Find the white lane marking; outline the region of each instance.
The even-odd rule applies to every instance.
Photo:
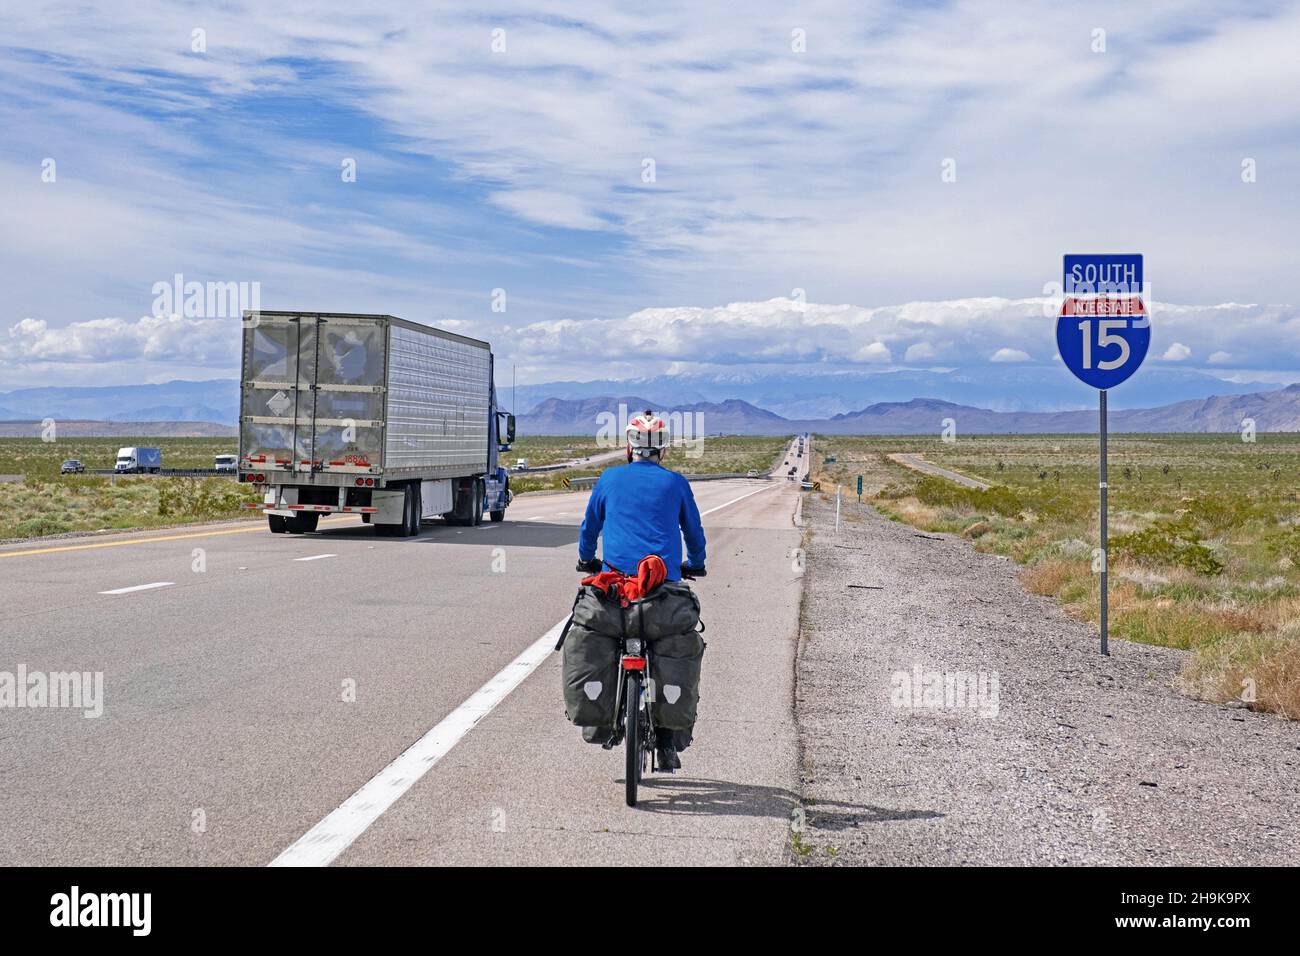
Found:
[[[103,595],[117,595],[172,586],[175,582],[167,582],[158,582],[98,592]]]
[[[544,520],[545,516],[534,516],[527,519],[531,521],[535,521]]]
[[[747,493],[732,499],[720,505],[701,512],[701,518],[761,492],[770,490],[775,487],[782,487],[777,484],[772,484]]]
[[[269,866],[325,866],[332,862],[399,798],[417,782],[549,656],[567,617],[531,645],[513,661],[315,826],[271,862]]]
[[[306,562],[335,557],[338,555],[330,553],[316,555],[292,559],[297,562]]]
[[[271,862],[269,866],[325,866],[330,864],[455,746],[475,725],[485,717],[546,660],[568,619],[566,615],[470,697]],[[701,514],[708,515],[771,487],[766,487],[742,495]]]

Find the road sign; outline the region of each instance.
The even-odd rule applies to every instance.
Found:
[[[1108,438],[1107,390],[1125,381],[1137,370],[1146,356],[1150,341],[1149,317],[1143,300],[1143,257],[1138,254],[1099,254],[1095,255],[1065,255],[1063,268],[1065,296],[1056,329],[1058,351],[1066,367],[1081,381],[1099,390],[1100,605],[1099,626],[1101,654],[1108,655]]]
[[[857,495],[860,502],[863,490],[863,476],[858,474],[857,479]]]
[[[1056,327],[1058,352],[1067,368],[1085,384],[1098,389],[1110,389],[1128,379],[1145,360],[1150,342],[1149,318],[1142,297],[1143,268],[1141,255],[1066,255],[1064,259],[1065,296]]]

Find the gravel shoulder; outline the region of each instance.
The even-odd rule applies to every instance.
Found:
[[[1054,601],[1024,592],[1011,559],[978,553],[958,537],[928,534],[889,520],[846,496],[840,532],[834,532],[834,499],[811,494],[805,498],[806,566],[795,701],[805,821],[794,841],[794,859],[803,865],[1120,864],[1296,864],[1300,853],[1300,725],[1273,716],[1190,700],[1173,687],[1184,652],[1112,639],[1110,658],[1100,656],[1092,627],[1069,619]],[[984,695],[964,703],[941,683],[961,673]]]

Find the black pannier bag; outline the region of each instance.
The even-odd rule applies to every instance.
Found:
[[[698,711],[700,675],[704,648],[699,599],[684,582],[666,582],[644,598],[622,607],[619,600],[588,584],[580,587],[569,624],[561,639],[563,692],[568,720],[584,728],[584,740],[603,744],[613,731],[619,672],[619,636],[644,639],[649,646],[650,668],[648,689],[655,725],[670,730],[690,731]]]
[[[665,636],[651,642],[649,668],[652,718],[656,727],[672,730],[688,731],[693,729],[697,715],[703,655],[706,645],[697,631]]]
[[[619,671],[619,638],[596,632],[575,622],[569,629],[563,645],[562,674],[566,715],[571,722],[583,727],[613,727]]]

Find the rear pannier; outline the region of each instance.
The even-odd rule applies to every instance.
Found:
[[[650,674],[651,712],[655,726],[673,730],[692,730],[697,716],[702,659],[706,644],[696,631],[662,637],[650,643]]]
[[[617,638],[596,632],[575,622],[569,630],[563,646],[562,668],[563,690],[567,717],[572,723],[585,727],[609,727],[613,725],[619,666],[619,643]]]

